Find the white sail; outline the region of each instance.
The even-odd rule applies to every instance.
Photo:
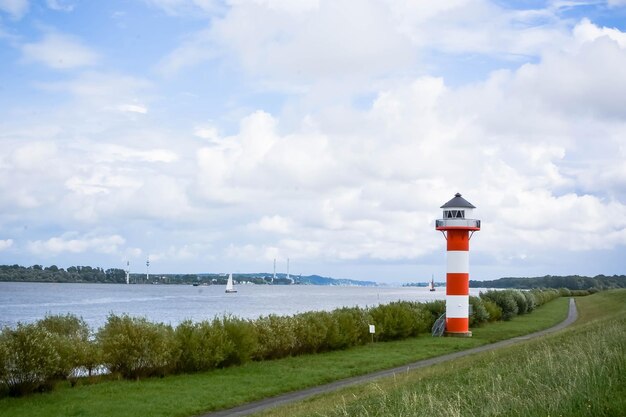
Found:
[[[225,292],[228,293],[235,293],[237,292],[234,288],[232,274],[233,273],[229,274],[228,280],[226,285],[226,289]]]

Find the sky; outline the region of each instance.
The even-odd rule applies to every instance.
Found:
[[[471,237],[470,278],[480,280],[511,276],[626,274],[626,0],[590,1],[261,0],[0,0],[0,264],[125,267],[128,260],[132,272],[144,272],[147,257],[153,273],[271,272],[275,258],[278,272],[286,272],[288,258],[291,274],[310,274],[393,283],[445,279],[445,238],[433,227],[441,206],[459,192],[474,205],[483,228]]]

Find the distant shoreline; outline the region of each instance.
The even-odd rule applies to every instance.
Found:
[[[127,271],[117,268],[104,269],[99,267],[83,266],[72,266],[65,269],[54,265],[46,267],[35,265],[27,267],[16,265],[0,265],[0,282],[44,282],[67,283],[108,283],[127,284]],[[279,273],[275,275],[267,273],[233,273],[233,278],[236,284],[275,285],[327,285],[350,286],[378,286],[377,282],[359,280],[330,278],[317,275],[297,276]],[[128,273],[128,284],[198,285],[226,285],[227,278],[226,274],[214,273],[182,274]]]

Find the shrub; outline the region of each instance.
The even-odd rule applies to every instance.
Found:
[[[559,291],[560,295],[564,297],[568,297],[572,295],[571,292],[571,290],[567,288],[560,288]]]
[[[223,366],[242,364],[250,360],[258,347],[258,339],[255,326],[249,320],[245,320],[230,316],[223,317],[223,326],[229,340],[230,340],[232,348],[228,353],[223,362]]]
[[[482,299],[483,303],[484,306],[489,316],[489,321],[491,322],[501,320],[502,316],[502,309],[494,302],[488,299]]]
[[[324,312],[308,312],[293,316],[294,324],[295,345],[292,354],[314,353],[328,349],[328,342],[331,337],[328,333],[333,331],[332,317],[330,317],[330,313]]]
[[[529,291],[521,291],[522,295],[526,298],[527,308],[527,312],[531,312],[535,309],[537,305],[536,298],[533,292]]]
[[[546,289],[542,290],[535,290],[529,291],[535,296],[536,306],[540,306],[556,298],[560,297],[560,293],[559,290],[553,289]]]
[[[9,352],[6,339],[4,336],[4,329],[0,334],[0,398],[4,396],[5,392],[8,388],[6,384],[9,371],[9,367],[8,362]]]
[[[375,339],[383,341],[400,339],[412,336],[416,336],[418,333],[428,331],[433,324],[432,315],[429,310],[425,308],[418,303],[403,301],[398,301],[372,308],[370,312],[373,322],[377,326]]]
[[[469,318],[469,326],[476,326],[488,321],[490,317],[482,299],[474,296],[469,296],[469,302],[472,307],[472,313]]]
[[[258,338],[258,342],[257,349],[253,356],[254,359],[273,359],[285,357],[291,355],[295,350],[297,343],[294,328],[295,320],[291,317],[272,315],[265,317],[261,317],[254,322],[255,327]]]
[[[512,293],[515,291],[509,290],[498,291],[496,290],[491,290],[480,294],[481,298],[490,300],[496,304],[502,311],[502,320],[509,320],[518,314],[518,305]]]
[[[516,313],[520,315],[525,314],[528,312],[528,305],[526,297],[523,295],[521,291],[517,290],[509,290],[518,307],[518,313]]]
[[[223,322],[216,318],[212,322],[206,321],[195,323],[188,320],[180,324],[175,331],[175,336],[178,355],[176,363],[176,369],[183,372],[191,372],[211,370],[221,366],[226,362],[228,358],[234,356],[234,342],[230,339]]]
[[[121,316],[110,314],[106,323],[98,332],[96,336],[102,350],[102,360],[111,372],[119,372],[123,377],[136,379],[142,376],[163,375],[172,367],[176,353],[176,346],[172,327],[159,323],[152,323],[143,318],[131,317],[125,314]]]
[[[93,354],[90,344],[89,339],[90,332],[89,328],[84,320],[68,313],[67,315],[49,315],[35,324],[51,334],[53,338],[53,344],[60,358],[59,368],[55,377],[65,379],[73,376],[77,377],[77,369],[93,359],[87,356]]]
[[[433,321],[438,319],[442,314],[444,314],[446,309],[445,300],[435,300],[425,303],[423,303],[423,306],[428,310],[429,310],[432,315],[433,319]]]
[[[337,335],[338,339],[331,347],[337,349],[343,349],[353,346],[366,344],[370,339],[369,329],[368,325],[373,321],[367,310],[356,307],[348,308],[346,307],[332,311],[332,316],[337,327]]]
[[[94,340],[89,340],[85,343],[80,343],[77,350],[78,359],[79,363],[79,367],[88,372],[88,376],[92,376],[94,370],[101,366],[103,362],[103,358],[101,349],[99,343]]]
[[[343,334],[338,320],[339,314],[332,312],[320,312],[321,314],[320,320],[324,323],[326,330],[324,341],[319,351],[326,351],[342,349],[351,346],[353,346],[350,341],[351,336],[349,331],[345,334]]]
[[[3,385],[5,385],[10,395],[18,396],[37,391],[42,391],[50,389],[55,375],[59,374],[61,360],[55,345],[55,339],[53,335],[37,324],[24,324],[18,323],[16,329],[4,328],[0,334],[0,344],[2,352],[2,359],[0,359],[0,377]]]

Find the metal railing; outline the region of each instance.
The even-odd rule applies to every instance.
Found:
[[[435,337],[439,337],[443,335],[445,331],[446,321],[446,314],[444,313],[436,320],[432,328],[432,336]]]
[[[481,221],[474,219],[440,219],[436,221],[436,227],[462,227],[481,228]]]

